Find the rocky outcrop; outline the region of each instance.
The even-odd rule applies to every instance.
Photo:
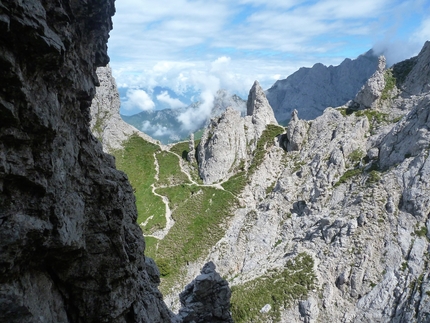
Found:
[[[265,129],[267,124],[277,124],[272,108],[267,100],[266,96],[263,90],[257,81],[255,81],[249,93],[247,103],[247,116],[250,116],[255,129],[256,136],[260,137],[262,133]]]
[[[376,108],[379,102],[379,100],[385,87],[386,83],[384,76],[384,72],[386,65],[386,60],[384,56],[379,56],[378,68],[375,73],[371,76],[363,86],[356,96],[354,100],[354,104],[359,108],[365,109],[368,108]]]
[[[361,88],[378,67],[378,58],[371,50],[365,54],[360,56],[356,60],[346,59],[339,65],[326,67],[322,64],[316,64],[311,68],[301,68],[283,80],[276,81],[274,85],[266,92],[267,98],[274,111],[277,120],[282,123],[288,121],[293,110],[297,110],[302,118],[306,120],[314,119],[322,114],[325,108],[340,106],[353,99]]]
[[[204,261],[213,261],[217,263],[220,274],[228,279],[233,288],[233,298],[255,303],[247,308],[257,308],[254,315],[255,321],[292,322],[429,322],[430,290],[428,268],[428,258],[430,233],[429,159],[429,119],[430,95],[425,89],[426,80],[411,77],[419,71],[412,67],[402,83],[405,89],[416,89],[412,96],[404,92],[377,105],[377,109],[363,109],[355,111],[348,106],[326,109],[321,116],[298,127],[299,117],[294,113],[285,136],[296,145],[285,152],[275,145],[268,149],[259,170],[247,179],[247,185],[240,196],[242,207],[236,210],[224,237],[214,246]],[[314,260],[317,286],[308,290],[308,295],[298,297],[287,306],[257,300],[250,286],[264,286],[259,282],[273,279],[273,273],[278,272],[304,252]],[[426,53],[428,46],[427,42],[420,54],[411,65],[424,69],[430,61]],[[273,284],[268,284],[258,292],[271,295]],[[280,298],[278,293],[271,300]],[[233,309],[241,306],[233,303]],[[370,86],[365,91],[372,92]]]
[[[205,184],[211,184],[228,178],[246,165],[256,147],[257,142],[268,124],[277,124],[275,117],[262,89],[256,80],[249,94],[247,104],[247,116],[242,118],[239,111],[229,108],[218,118],[212,119],[210,124],[205,130],[197,150],[199,169],[199,173]]]
[[[213,262],[208,262],[202,269],[200,275],[195,278],[196,279],[186,286],[184,291],[180,295],[180,300],[182,307],[179,312],[178,317],[181,322],[186,323],[233,323],[230,312],[230,302],[231,292],[226,280],[222,279],[220,275],[215,270],[215,266]]]
[[[96,138],[102,143],[104,151],[108,153],[113,150],[121,149],[124,141],[134,134],[135,134],[152,143],[159,144],[159,142],[130,125],[121,119],[120,114],[120,101],[117,86],[111,70],[110,66],[96,68],[96,72],[100,83],[96,90],[96,94],[92,102],[90,110],[91,115],[90,128]]]
[[[286,139],[282,143],[283,147],[288,151],[300,151],[306,139],[309,126],[307,122],[298,118],[298,113],[296,109],[292,113],[291,119],[289,123],[287,128]]]
[[[170,315],[157,288],[158,276],[154,263],[144,257],[145,244],[136,220],[137,216],[133,191],[124,174],[116,170],[113,158],[103,153],[101,145],[89,131],[90,107],[97,82],[96,67],[108,64],[106,44],[112,24],[110,17],[114,14],[114,1],[13,1],[5,0],[0,5],[0,120],[0,322],[170,322]]]
[[[416,63],[412,62],[413,66],[412,70],[408,73],[403,85],[402,89],[405,95],[419,95],[430,92],[430,53],[430,41],[427,41],[424,45],[417,58],[416,59]]]

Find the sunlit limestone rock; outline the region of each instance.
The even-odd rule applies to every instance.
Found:
[[[208,184],[220,181],[228,176],[232,172],[232,168],[239,166],[241,160],[246,159],[246,137],[244,125],[245,125],[244,119],[240,117],[240,112],[229,108],[219,118],[211,120],[202,137],[198,149],[199,173],[204,182]]]
[[[219,117],[212,119],[208,127],[206,128],[198,147],[197,153],[199,165],[199,173],[205,184],[211,184],[226,179],[235,173],[247,161],[254,150],[257,142],[268,124],[277,124],[275,117],[262,89],[256,80],[250,91],[247,103],[247,116],[242,118],[239,111],[229,108]]]
[[[269,311],[261,311],[268,302],[264,300],[255,305],[257,317],[262,321],[285,322],[352,322],[356,323],[385,322],[428,322],[430,317],[430,277],[428,269],[428,260],[430,232],[430,193],[429,123],[430,99],[426,86],[430,80],[422,78],[418,70],[412,67],[401,83],[416,94],[411,95],[404,91],[374,108],[351,111],[348,106],[326,109],[320,117],[308,122],[307,135],[299,136],[300,150],[281,151],[276,145],[268,149],[259,170],[250,178],[240,197],[243,201],[241,208],[237,209],[224,236],[212,249],[204,261],[212,260],[217,264],[221,275],[228,278],[234,294],[244,284],[258,278],[268,280],[274,272],[281,270],[300,253],[307,253],[315,262],[314,268],[317,278],[316,287],[281,310],[277,318],[275,301]],[[429,47],[427,42],[419,56],[412,61],[426,73],[430,60],[426,53]],[[293,114],[291,125],[300,120]],[[263,291],[270,294],[270,287]],[[240,298],[247,298],[245,291]]]
[[[430,90],[430,67],[429,63],[430,59],[430,41],[427,41],[424,45],[417,58],[417,60],[409,74],[408,74],[402,87],[405,95],[420,95],[424,93],[428,93]]]
[[[354,100],[354,104],[363,109],[369,108],[373,108],[377,107],[380,98],[383,90],[384,90],[386,83],[384,76],[384,72],[386,64],[386,60],[384,56],[379,56],[378,67],[375,73],[371,76],[358,93]]]
[[[304,120],[299,120],[297,110],[294,110],[292,113],[291,119],[288,125],[287,130],[286,137],[282,144],[287,151],[300,151],[301,148],[306,139],[309,126],[308,122]]]
[[[96,90],[96,94],[92,102],[90,111],[91,115],[90,127],[94,135],[102,143],[104,151],[107,152],[122,148],[123,142],[130,138],[133,134],[137,135],[150,142],[155,143],[159,142],[125,122],[120,116],[120,101],[117,86],[111,70],[110,66],[97,68],[97,74],[100,84]]]
[[[267,124],[277,124],[273,111],[269,103],[263,90],[257,81],[255,81],[249,93],[247,103],[247,116],[251,116],[252,123],[254,126],[254,131],[259,138],[265,129]]]

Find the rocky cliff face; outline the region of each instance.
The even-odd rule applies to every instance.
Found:
[[[378,59],[371,50],[365,54],[360,56],[356,60],[346,59],[338,66],[331,66],[327,67],[321,64],[316,64],[311,68],[302,68],[285,79],[277,81],[271,88],[266,91],[267,98],[274,111],[276,117],[279,122],[283,122],[289,119],[292,112],[297,109],[302,119],[311,120],[321,115],[326,107],[336,107],[344,104],[353,98],[368,79],[377,69],[378,65]]]
[[[116,170],[113,158],[103,153],[101,144],[94,138],[89,129],[90,107],[97,82],[96,67],[107,64],[106,44],[114,10],[114,1],[5,1],[0,4],[0,116],[0,322],[169,322],[171,315],[157,289],[158,279],[153,262],[143,256],[145,246],[141,231],[136,224],[136,211],[132,189],[123,173]]]
[[[197,152],[199,167],[199,173],[205,184],[211,184],[226,179],[237,172],[241,168],[247,165],[259,139],[268,124],[277,124],[273,111],[268,102],[262,89],[256,80],[249,93],[247,104],[247,116],[241,117],[240,112],[229,107],[219,118],[212,119],[210,125],[206,128],[198,147]]]
[[[430,280],[428,267],[430,246],[430,208],[428,167],[430,138],[428,134],[430,103],[430,94],[427,89],[428,79],[421,78],[429,63],[430,46],[427,42],[405,80],[399,87],[414,92],[414,97],[405,92],[391,91],[392,95],[384,99],[378,93],[368,105],[371,109],[356,111],[347,106],[325,110],[323,115],[310,122],[302,121],[295,114],[287,129],[294,128],[291,135],[282,137],[290,147],[285,155],[278,146],[271,147],[260,169],[276,171],[255,173],[242,195],[244,208],[238,210],[224,238],[219,241],[205,261],[211,260],[218,265],[221,274],[230,278],[235,290],[245,288],[240,300],[249,300],[245,294],[253,294],[248,282],[273,279],[273,269],[285,268],[290,260],[304,253],[312,256],[317,285],[308,289],[307,296],[298,296],[289,309],[272,301],[256,303],[255,307],[262,309],[254,315],[263,321],[268,319],[279,322],[426,322],[430,320]],[[374,87],[365,87],[360,95],[370,98]],[[266,189],[272,181],[276,183],[271,191]],[[264,294],[266,289],[260,288],[259,293]],[[298,143],[292,150],[291,142]]]
[[[150,142],[158,144],[160,143],[122,120],[120,116],[120,101],[117,86],[111,70],[110,66],[96,68],[96,72],[99,80],[99,85],[96,90],[96,93],[92,102],[90,110],[91,116],[90,127],[93,134],[103,144],[103,150],[107,153],[110,151],[123,148],[123,142],[135,134]]]

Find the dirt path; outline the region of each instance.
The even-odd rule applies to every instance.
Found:
[[[174,224],[174,221],[171,215],[173,215],[169,206],[169,202],[168,198],[157,193],[155,191],[156,188],[154,184],[151,185],[152,192],[155,196],[159,196],[162,200],[165,205],[165,210],[166,226],[162,229],[155,232],[151,235],[146,235],[144,236],[152,237],[156,238],[160,240],[164,238],[167,234]],[[156,183],[159,179],[159,165],[158,160],[156,156],[156,153],[153,154],[154,158],[154,162],[156,173],[154,177]],[[145,221],[144,225],[150,220],[153,216],[151,216]]]

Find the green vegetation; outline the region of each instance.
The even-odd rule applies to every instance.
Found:
[[[334,186],[335,187],[337,187],[342,184],[347,182],[350,178],[354,177],[362,173],[362,170],[360,169],[352,169],[348,170],[342,175],[338,181]]]
[[[196,261],[208,253],[210,249],[225,233],[226,223],[233,213],[232,209],[238,207],[238,201],[237,197],[245,186],[250,176],[263,161],[266,151],[274,142],[274,137],[284,132],[284,128],[270,124],[259,139],[249,170],[245,166],[245,161],[240,161],[235,170],[238,173],[222,184],[224,190],[211,187],[192,184],[181,170],[181,162],[193,176],[198,177],[198,167],[197,163],[182,162],[180,158],[186,159],[188,152],[188,142],[183,142],[173,145],[169,151],[163,151],[156,145],[150,143],[137,136],[132,136],[125,144],[123,150],[114,151],[118,168],[126,172],[135,191],[139,216],[138,221],[146,235],[166,226],[165,211],[165,206],[158,194],[167,197],[175,224],[162,240],[146,236],[146,248],[145,254],[154,259],[158,266],[162,277],[161,290],[166,292],[176,283],[180,280],[185,266],[190,262]],[[159,165],[158,180],[155,180],[156,176],[155,161]]]
[[[365,116],[368,118],[369,122],[371,125],[375,122],[378,123],[387,122],[390,120],[388,119],[389,115],[388,114],[380,112],[376,110],[371,110],[367,109],[365,110],[360,110],[355,112],[355,115],[358,116]]]
[[[156,154],[156,156],[159,166],[159,178],[157,186],[167,186],[176,185],[184,183],[189,183],[188,177],[181,170],[178,157],[176,155],[166,151],[161,151]]]
[[[181,142],[174,145],[170,148],[170,151],[182,157],[182,159],[188,162],[188,170],[191,177],[194,181],[198,183],[202,183],[202,181],[198,173],[198,168],[197,159],[191,163],[187,161],[187,156],[189,152],[189,143],[187,142]],[[196,140],[195,139],[194,144],[195,149],[196,149],[200,141],[201,140]]]
[[[260,138],[257,143],[252,162],[248,170],[249,176],[253,174],[263,161],[267,149],[273,146],[274,138],[279,135],[283,133],[285,130],[283,127],[271,124],[269,124],[263,132]]]
[[[271,183],[270,186],[269,185],[266,189],[266,195],[270,194],[273,190],[276,184],[276,181],[275,181]]]
[[[360,162],[365,155],[363,151],[359,148],[358,148],[353,151],[352,151],[348,157],[348,158],[354,166],[355,165]]]
[[[390,98],[390,93],[394,88],[396,85],[396,79],[393,75],[393,71],[389,69],[384,72],[385,86],[381,94],[381,98],[382,100],[386,100]]]
[[[158,152],[160,148],[158,146],[148,142],[136,135],[132,135],[124,145],[124,150],[111,151],[116,159],[116,167],[126,173],[135,192],[138,216],[137,223],[141,224],[147,221],[145,226],[141,226],[145,234],[149,234],[164,227],[166,223],[165,216],[165,206],[161,198],[153,194],[151,185],[154,184],[156,172],[154,165],[154,153]]]
[[[417,229],[415,230],[415,234],[419,237],[426,237],[428,232],[428,230],[426,226],[424,224],[420,229]]]
[[[225,221],[232,216],[231,208],[236,205],[237,199],[229,192],[209,187],[202,187],[195,185],[182,185],[157,189],[156,192],[164,196],[168,197],[175,224],[170,230],[163,240],[159,240],[158,245],[147,246],[148,255],[152,256],[158,265],[162,264],[164,267],[163,272],[164,277],[161,287],[162,291],[166,291],[180,278],[181,268],[189,262],[195,261],[207,253],[210,249],[223,235],[225,231]],[[168,260],[169,266],[163,265],[163,260]]]
[[[229,180],[223,183],[222,186],[225,190],[230,192],[235,196],[239,195],[244,188],[246,184],[248,179],[245,171],[242,171],[229,178]]]
[[[376,170],[371,170],[369,173],[367,181],[370,184],[379,182],[381,178],[380,173]]]
[[[291,305],[293,301],[306,298],[309,291],[315,288],[316,275],[313,270],[314,262],[313,257],[305,253],[301,253],[293,260],[288,261],[283,270],[275,270],[270,272],[264,276],[237,286],[232,286],[231,310],[233,318],[236,323],[249,322],[266,322],[270,320],[276,321],[279,320],[281,310]],[[261,308],[266,304],[270,304],[272,308],[267,314],[260,313]]]
[[[189,144],[186,140],[186,142],[180,142],[172,146],[170,149],[171,152],[175,153],[180,156],[185,160],[187,160],[187,156],[189,151]],[[195,147],[197,146],[196,144]]]

